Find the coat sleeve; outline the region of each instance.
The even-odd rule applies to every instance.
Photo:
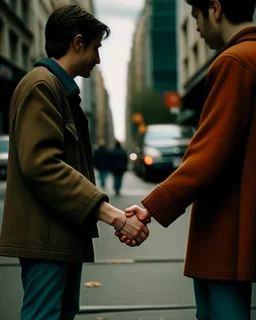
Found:
[[[250,115],[255,99],[255,82],[252,75],[241,63],[231,56],[223,56],[217,59],[210,70],[207,77],[206,84],[206,99],[202,113],[199,127],[191,142],[185,155],[182,164],[172,175],[159,185],[148,195],[142,201],[143,205],[160,224],[167,227],[180,216],[184,213],[186,208],[202,195],[203,191],[211,186],[211,184],[221,176],[232,161],[237,153],[242,149],[247,127],[250,120]]]
[[[101,192],[86,178],[80,173],[63,161],[64,157],[64,138],[62,113],[60,109],[60,103],[57,98],[52,89],[45,81],[39,81],[31,88],[29,93],[25,96],[19,104],[15,116],[15,137],[20,168],[23,176],[29,188],[50,208],[57,212],[62,214],[63,218],[67,219],[77,225],[83,224],[88,217],[103,200],[108,201],[108,196]]]

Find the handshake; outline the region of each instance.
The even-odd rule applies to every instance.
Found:
[[[138,246],[146,240],[149,235],[149,231],[146,225],[151,222],[151,218],[150,214],[147,209],[144,209],[136,205],[126,208],[124,219],[121,225],[114,225],[115,230],[116,230],[115,234],[119,239],[122,243],[126,243],[130,247]]]

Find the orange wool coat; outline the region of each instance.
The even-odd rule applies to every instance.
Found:
[[[202,112],[199,127],[189,146],[184,158],[183,163],[170,177],[160,184],[148,195],[141,202],[159,223],[167,227],[185,212],[186,207],[194,203],[191,215],[190,228],[184,274],[189,277],[206,279],[256,281],[256,27],[251,27],[243,30],[233,37],[209,69],[205,86],[205,102]]]

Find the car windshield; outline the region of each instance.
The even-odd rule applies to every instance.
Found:
[[[0,153],[8,153],[9,145],[9,141],[7,140],[0,140]]]
[[[194,133],[194,129],[191,127],[167,127],[163,128],[158,131],[154,130],[146,132],[145,137],[145,141],[159,140],[178,139],[190,139],[193,135]]]

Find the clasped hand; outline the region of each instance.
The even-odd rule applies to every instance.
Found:
[[[127,217],[127,221],[124,226],[120,231],[114,233],[119,238],[120,242],[125,243],[129,246],[134,247],[134,246],[138,246],[147,239],[148,235],[149,235],[149,231],[146,225],[151,222],[150,214],[149,214],[148,210],[140,207],[136,205],[126,208],[125,212]],[[144,226],[141,228],[141,232],[138,228],[138,222],[142,223],[143,225]],[[140,225],[139,225],[140,228],[142,226]]]

